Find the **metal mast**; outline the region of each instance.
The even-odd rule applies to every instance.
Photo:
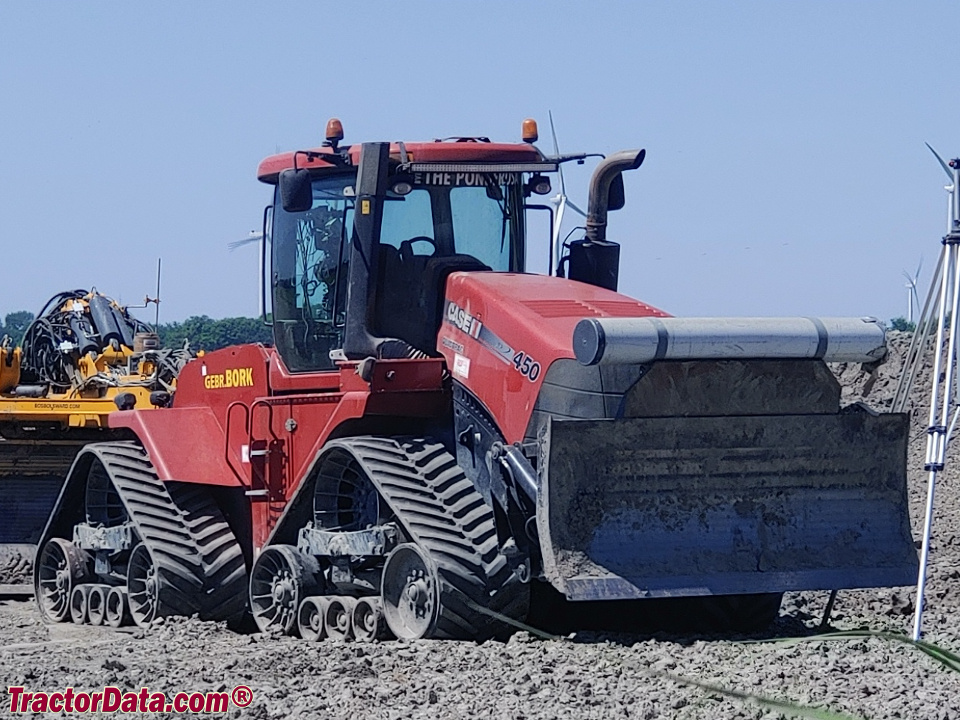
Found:
[[[925,587],[928,564],[937,478],[945,465],[947,446],[955,428],[960,408],[956,408],[957,332],[958,302],[960,298],[960,201],[960,158],[945,162],[931,149],[952,181],[945,188],[948,193],[947,232],[943,238],[940,258],[908,352],[895,395],[892,409],[898,413],[905,409],[911,387],[921,365],[931,332],[936,329],[934,365],[931,383],[924,469],[928,474],[928,482],[913,631],[913,640],[920,640]]]

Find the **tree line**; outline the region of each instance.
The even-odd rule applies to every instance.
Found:
[[[233,345],[251,343],[272,343],[272,330],[257,318],[239,317],[216,319],[203,315],[191,317],[181,322],[161,323],[156,330],[164,347],[182,347],[188,340],[192,349],[210,351]],[[0,325],[0,336],[9,335],[14,345],[20,343],[27,328],[34,318],[33,314],[27,311],[16,311],[6,315]]]
[[[216,320],[204,315],[191,317],[181,322],[162,323],[156,328],[163,347],[180,347],[188,340],[192,349],[210,351],[233,345],[252,343],[273,343],[272,331],[260,318],[235,317]]]

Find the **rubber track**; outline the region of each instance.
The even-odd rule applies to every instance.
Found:
[[[410,537],[427,552],[436,564],[440,575],[441,609],[434,636],[455,639],[484,639],[511,629],[507,622],[477,610],[477,606],[516,620],[524,619],[529,602],[529,586],[520,582],[499,551],[493,512],[441,443],[429,439],[357,437],[335,440],[329,445],[343,447],[355,457],[391,508]]]
[[[232,531],[206,487],[189,483],[168,483],[166,487],[172,498],[181,511],[186,526],[196,543],[200,556],[203,579],[203,589],[199,599],[200,618],[204,620],[222,620],[237,621],[242,617],[247,607],[248,575],[242,551]]]
[[[200,553],[179,509],[158,477],[145,451],[133,441],[89,444],[82,452],[94,455],[104,466],[126,509],[129,519],[134,522],[141,541],[147,546],[157,567],[161,583],[161,606],[157,615],[191,615],[200,611],[199,601],[203,585],[203,573]]]

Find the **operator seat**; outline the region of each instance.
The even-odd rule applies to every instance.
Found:
[[[402,257],[398,249],[389,245],[380,245],[379,255],[375,317],[377,331],[380,336],[400,338],[418,350],[433,356],[440,356],[436,349],[437,335],[442,319],[444,294],[446,279],[451,273],[461,271],[490,271],[491,268],[472,256],[461,254],[434,256],[406,254]]]

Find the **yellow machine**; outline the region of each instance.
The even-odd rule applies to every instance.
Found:
[[[194,354],[187,349],[163,349],[152,328],[133,317],[125,308],[97,291],[75,290],[54,295],[28,328],[19,347],[7,336],[0,343],[0,543],[0,587],[29,582],[29,561],[75,455],[89,442],[126,438],[125,431],[109,427],[108,416],[118,409],[161,407],[170,404],[179,371]]]

